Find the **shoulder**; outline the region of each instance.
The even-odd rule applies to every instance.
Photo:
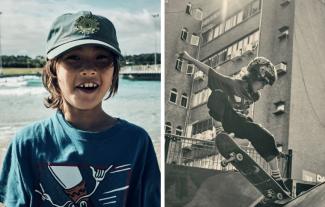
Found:
[[[151,139],[147,131],[143,128],[135,124],[123,119],[120,119],[122,130],[124,136],[130,138],[134,141],[136,140],[138,142],[143,142],[147,143],[150,142]]]
[[[120,119],[120,121],[123,127],[123,129],[126,133],[141,137],[149,137],[149,135],[147,131],[143,128],[135,124],[123,119]]]
[[[245,88],[246,90],[246,88],[248,84],[249,83],[245,80],[240,79],[236,78],[234,80],[234,85],[235,83],[236,87]]]
[[[38,140],[44,140],[45,137],[49,134],[51,129],[53,129],[52,124],[51,118],[49,118],[41,120],[31,123],[24,127],[16,133],[14,140],[17,144],[23,144],[29,142],[34,142]]]

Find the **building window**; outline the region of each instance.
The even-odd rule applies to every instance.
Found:
[[[232,58],[232,55],[235,50],[236,46],[236,44],[232,45],[231,46],[227,48],[227,53],[226,60],[228,60]]]
[[[219,26],[219,36],[224,33],[225,30],[223,29],[225,28],[224,23],[221,23]]]
[[[290,2],[290,0],[281,0],[281,1],[280,5],[283,6],[285,6],[289,4]]]
[[[289,27],[288,26],[284,26],[280,28],[279,29],[280,34],[278,36],[279,39],[287,38],[289,35]]]
[[[192,125],[192,135],[195,135],[203,132],[209,130],[213,130],[213,121],[210,117],[209,119],[203,120],[196,123]]]
[[[171,88],[170,95],[169,101],[176,104],[177,100],[177,89],[173,88],[172,90]]]
[[[213,36],[214,30],[212,29],[208,31],[207,42],[210,42],[213,38]]]
[[[181,39],[185,41],[187,40],[188,32],[187,28],[183,28],[181,34]]]
[[[206,103],[208,100],[209,95],[210,97],[211,91],[208,87],[207,89],[202,90],[194,94],[192,100],[192,107],[193,107]]]
[[[219,63],[221,63],[225,61],[226,61],[227,53],[227,49],[223,50],[218,54],[219,58]]]
[[[241,23],[243,20],[243,11],[240,11],[237,15],[237,24]]]
[[[225,31],[228,31],[231,27],[232,22],[231,19],[227,19],[225,25]]]
[[[186,109],[187,107],[188,99],[188,95],[185,93],[183,93],[181,97],[181,106],[185,107]]]
[[[236,16],[237,15],[233,16],[226,20],[225,29],[225,31],[227,31],[232,28],[236,25]]]
[[[259,11],[260,9],[260,0],[255,0],[257,1],[252,2],[251,9],[251,15],[253,15]]]
[[[214,36],[213,37],[215,38],[219,36],[219,28],[220,30],[219,24],[216,28],[215,26],[214,32]]]
[[[182,71],[182,66],[183,62],[182,59],[178,58],[177,57],[175,69],[179,71]]]
[[[218,65],[218,61],[219,57],[217,53],[215,56],[214,54],[214,56],[210,58],[210,65],[213,69],[214,68]]]
[[[275,103],[274,102],[275,108],[275,112],[274,110],[273,114],[278,115],[285,113],[285,102],[283,101],[279,101]]]
[[[172,125],[171,122],[166,122],[165,125],[165,133],[167,134],[171,134],[172,129]]]
[[[178,136],[182,136],[183,132],[183,130],[181,126],[177,126],[176,129],[176,133],[174,133]]]
[[[237,48],[237,52],[238,50],[241,55],[242,51],[243,45],[243,40],[240,40],[238,43]]]
[[[192,75],[194,72],[194,65],[193,64],[189,64],[188,63],[187,68],[186,74],[188,75]]]
[[[190,2],[189,2],[186,7],[186,9],[185,13],[191,15],[192,11],[192,6]]]
[[[191,37],[190,44],[196,46],[198,46],[199,42],[199,38],[200,40],[199,36],[194,33],[193,33]]]
[[[251,44],[253,45],[258,42],[259,42],[259,31],[254,32],[251,36]]]
[[[208,32],[204,32],[206,33],[202,33],[202,39],[203,43],[207,43],[208,41]]]
[[[200,20],[204,19],[203,18],[203,13],[202,9],[198,8],[200,9],[196,9],[195,12],[195,19]]]

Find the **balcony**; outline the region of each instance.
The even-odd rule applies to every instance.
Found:
[[[287,65],[285,63],[282,63],[275,65],[275,69],[276,69],[278,75],[281,75],[286,73],[287,69]]]

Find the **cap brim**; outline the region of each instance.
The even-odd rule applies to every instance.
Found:
[[[78,40],[66,43],[55,48],[51,50],[51,51],[47,53],[47,57],[48,59],[52,59],[69,50],[76,47],[83,45],[91,44],[98,45],[105,47],[114,53],[119,56],[119,58],[123,59],[122,53],[109,44],[106,43],[98,40],[82,39],[83,40]]]

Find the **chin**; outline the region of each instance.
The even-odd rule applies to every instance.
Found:
[[[100,103],[91,103],[93,104],[87,103],[88,104],[82,103],[78,103],[74,104],[71,104],[72,107],[78,110],[85,111],[93,110],[93,109],[97,108],[98,105],[100,105]]]

